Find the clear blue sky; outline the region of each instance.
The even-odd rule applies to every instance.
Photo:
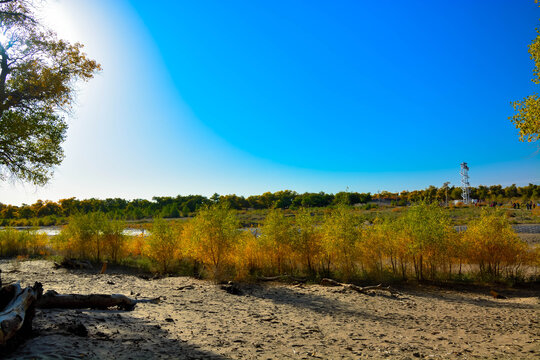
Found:
[[[159,5],[148,0],[49,0],[52,9],[47,16],[62,37],[83,42],[88,53],[102,63],[104,71],[88,84],[80,84],[80,92],[65,147],[66,158],[47,187],[1,184],[0,203],[18,203],[44,199],[103,197],[148,198],[157,195],[232,193],[247,195],[284,189],[335,192],[346,189],[364,192],[412,190],[449,181],[459,184],[459,163],[469,162],[472,185],[540,183],[540,160],[536,145],[521,143],[508,118],[512,113],[511,102],[539,90],[531,81],[533,65],[526,50],[540,22],[540,9],[531,1],[382,1],[161,1]]]

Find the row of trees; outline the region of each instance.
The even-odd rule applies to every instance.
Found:
[[[393,200],[397,206],[420,201],[443,201],[461,199],[461,188],[446,185],[439,188],[431,186],[424,190],[406,191],[395,193],[384,191],[378,194],[350,192],[341,192],[334,194],[327,194],[323,192],[298,194],[297,192],[288,190],[246,197],[234,195],[223,195],[215,194],[209,198],[199,195],[168,197],[154,197],[152,201],[143,199],[127,200],[118,198],[101,200],[97,199],[79,200],[75,198],[63,199],[56,202],[38,200],[35,204],[18,206],[0,204],[0,219],[25,219],[51,217],[67,217],[77,214],[84,214],[100,211],[111,217],[133,220],[158,216],[169,218],[177,218],[183,216],[188,216],[204,206],[214,204],[224,204],[233,209],[271,209],[278,208],[283,209],[304,207],[308,208],[333,206],[339,204],[351,205],[378,200]],[[471,197],[488,201],[499,201],[520,199],[524,201],[540,199],[540,185],[530,184],[521,188],[513,185],[504,188],[500,185],[486,186],[481,185],[475,188],[471,188]]]
[[[500,202],[512,200],[518,200],[523,201],[536,200],[540,199],[540,185],[530,184],[521,188],[513,184],[507,187],[503,187],[499,185],[486,186],[482,185],[470,188],[470,194],[471,198],[486,201],[495,201]],[[450,186],[446,183],[438,188],[434,186],[430,186],[424,190],[404,191],[398,193],[394,193],[386,191],[373,195],[373,199],[378,199],[395,200],[396,202],[409,203],[421,201],[433,201],[444,202],[447,200],[462,200],[462,190],[460,187]]]
[[[353,281],[367,278],[381,280],[413,278],[435,280],[474,275],[492,279],[522,275],[526,266],[538,269],[540,256],[539,248],[531,248],[517,236],[502,213],[486,209],[479,218],[469,224],[467,231],[459,233],[450,225],[447,213],[438,206],[423,203],[409,207],[398,219],[377,220],[372,226],[364,224],[356,211],[341,205],[318,217],[306,208],[300,209],[296,216],[288,216],[280,209],[273,209],[267,215],[262,227],[248,231],[240,229],[236,213],[225,206],[216,205],[202,208],[193,219],[183,222],[171,222],[156,218],[149,237],[125,237],[118,222],[104,222],[104,214],[79,215],[72,218],[70,223],[54,241],[56,249],[67,256],[102,261],[106,259],[115,262],[134,257],[151,259],[158,271],[165,273],[173,271],[182,265],[195,273],[218,279],[243,278],[289,274],[317,278],[330,276],[343,281]]]

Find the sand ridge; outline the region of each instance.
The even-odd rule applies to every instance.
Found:
[[[134,275],[113,273],[99,274],[61,269],[55,270],[51,262],[40,260],[19,262],[7,261],[0,262],[4,283],[21,280],[23,287],[41,281],[45,290],[51,289],[61,293],[118,293],[140,298],[163,297],[161,304],[138,304],[134,311],[100,310],[38,310],[34,322],[35,335],[6,358],[13,359],[51,358],[56,359],[342,359],[373,358],[410,359],[422,358],[439,359],[540,359],[540,294],[530,291],[513,292],[507,299],[495,299],[488,294],[436,289],[428,287],[399,289],[401,294],[395,297],[381,293],[372,296],[316,285],[258,284],[241,286],[242,295],[230,295],[211,282],[185,277],[169,277],[150,281]],[[72,328],[81,323],[88,331],[88,336],[77,336]]]

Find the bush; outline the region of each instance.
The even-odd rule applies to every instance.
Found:
[[[403,219],[403,223],[404,229],[409,240],[409,248],[412,259],[416,277],[421,280],[427,277],[433,279],[436,277],[437,270],[448,263],[448,251],[450,234],[455,230],[451,229],[449,218],[443,209],[436,204],[420,203],[409,208]],[[429,272],[426,274],[424,270],[424,264]]]
[[[100,234],[103,238],[103,244],[106,255],[113,263],[118,263],[126,254],[127,248],[127,244],[126,237],[123,232],[126,226],[125,222],[120,220],[105,220],[101,225],[101,232]]]
[[[195,217],[191,220],[184,233],[186,239],[189,239],[193,256],[195,260],[201,262],[209,272],[212,278],[219,280],[225,275],[224,272],[225,267],[232,264],[233,252],[237,244],[240,233],[238,221],[233,210],[224,205],[216,205],[209,207],[204,207],[200,209]]]
[[[272,273],[282,274],[288,271],[292,270],[291,254],[292,250],[293,240],[296,234],[290,219],[286,217],[281,209],[274,209],[269,211],[264,221],[259,239],[264,262],[267,269]]]
[[[171,266],[178,257],[179,253],[179,247],[181,230],[180,225],[173,226],[168,222],[161,218],[154,218],[151,234],[148,239],[148,256],[158,264],[159,270],[162,273],[167,273],[171,270]]]
[[[63,228],[60,235],[56,237],[54,242],[56,247],[60,252],[69,257],[73,257],[83,259],[92,259],[100,262],[104,251],[102,237],[100,233],[106,219],[104,214],[99,212],[92,213],[73,215],[69,218],[68,225]]]
[[[481,275],[498,278],[504,273],[507,276],[515,276],[523,264],[526,263],[529,255],[527,243],[521,240],[514,231],[506,218],[502,213],[483,210],[480,218],[471,222],[468,226],[467,230],[464,235],[464,239],[468,242],[468,259],[470,263],[478,264]]]
[[[360,259],[357,244],[360,239],[361,234],[360,221],[359,217],[345,206],[339,206],[325,216],[322,228],[323,237],[322,242],[322,270],[325,275],[330,275],[332,268],[336,269],[343,280],[348,281],[356,275],[357,263]]]
[[[235,278],[239,280],[244,280],[252,278],[255,275],[260,272],[263,266],[263,260],[261,256],[261,248],[258,240],[252,229],[245,231],[241,231],[233,253],[233,261],[236,271]]]
[[[312,214],[310,210],[304,208],[299,211],[296,217],[297,232],[295,237],[293,237],[294,243],[294,248],[298,255],[301,261],[307,269],[308,273],[312,275],[316,272],[316,264],[320,259],[322,248],[322,235],[316,221],[316,217]]]
[[[11,257],[19,255],[32,256],[44,255],[47,254],[48,237],[44,234],[39,234],[32,231],[22,230],[18,230],[11,228],[7,228],[3,230],[0,230],[0,256],[7,257]]]

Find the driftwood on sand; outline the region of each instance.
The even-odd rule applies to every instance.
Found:
[[[327,278],[323,278],[320,284],[324,286],[330,286],[343,287],[343,290],[352,290],[361,293],[367,293],[370,291],[386,291],[393,295],[397,295],[398,293],[397,291],[389,286],[384,286],[381,284],[370,286],[361,287],[353,284],[347,284],[341,283],[332,279]]]
[[[59,294],[52,290],[48,290],[37,302],[36,307],[43,309],[52,308],[75,309],[82,309],[86,308],[97,309],[104,309],[116,306],[120,309],[130,311],[139,303],[151,303],[155,304],[159,303],[160,298],[148,299],[133,299],[121,294],[113,294],[109,295],[103,294],[92,294],[88,295],[74,294]]]
[[[32,287],[21,288],[20,283],[4,286],[0,291],[0,345],[5,345],[7,341],[19,334],[28,333],[31,329],[31,324],[35,311],[35,303],[42,293],[42,287],[40,283],[37,283]]]
[[[133,299],[120,294],[104,295],[106,294],[96,294],[84,295],[76,294],[62,295],[50,290],[43,295],[43,289],[41,283],[36,282],[34,286],[30,287],[22,288],[19,283],[8,285],[0,288],[0,349],[11,343],[16,338],[24,338],[29,334],[32,328],[32,320],[34,316],[36,308],[45,309],[53,308],[68,309],[82,309],[86,308],[95,309],[105,309],[113,307],[117,307],[122,310],[133,310],[136,304],[141,303],[158,303],[160,298],[148,299]]]
[[[266,282],[279,281],[289,280],[294,282],[305,283],[308,279],[291,276],[291,275],[284,274],[282,275],[267,277],[261,277],[263,276],[256,278],[260,281]]]
[[[89,261],[85,261],[73,259],[69,259],[65,258],[67,259],[63,259],[61,263],[54,262],[54,265],[55,269],[63,268],[70,269],[85,269],[89,270],[94,269],[92,265]]]

